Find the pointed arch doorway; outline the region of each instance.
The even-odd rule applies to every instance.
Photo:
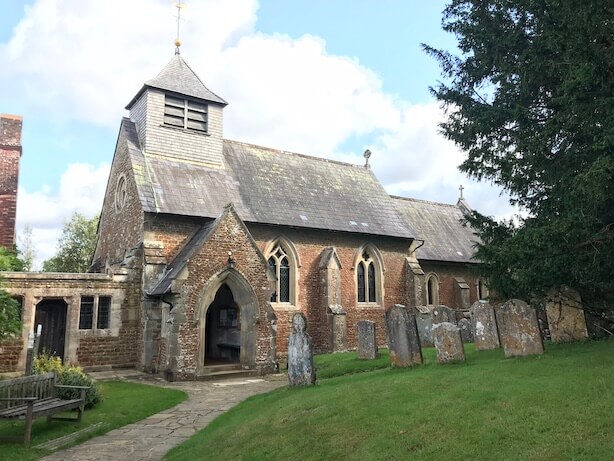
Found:
[[[199,367],[201,372],[205,372],[205,367],[215,366],[221,364],[233,364],[244,369],[254,369],[256,364],[256,334],[259,312],[259,304],[254,291],[250,284],[240,273],[233,269],[228,269],[212,278],[204,289],[200,304],[201,308],[201,338],[199,346]]]
[[[240,339],[241,332],[240,313],[240,309],[234,299],[232,291],[227,284],[223,283],[218,289],[213,302],[207,309],[206,318],[205,345],[205,355],[204,364],[207,366],[230,363],[240,363]]]

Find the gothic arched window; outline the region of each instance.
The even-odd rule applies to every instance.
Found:
[[[280,238],[272,243],[271,249],[268,253],[268,264],[275,274],[276,277],[275,290],[271,296],[271,303],[281,303],[295,305],[296,280],[297,260],[296,252],[289,242]]]
[[[364,248],[356,265],[357,297],[358,303],[376,303],[380,302],[381,296],[381,264],[379,256],[374,248]]]

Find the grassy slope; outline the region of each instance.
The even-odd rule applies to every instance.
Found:
[[[300,389],[283,389],[251,398],[217,419],[209,426],[167,456],[169,460],[200,459],[206,455],[206,460],[335,459],[477,459],[537,459],[541,460],[582,459],[592,460],[611,459],[614,452],[614,341],[604,341],[570,345],[551,345],[544,356],[504,359],[501,351],[475,352],[471,346],[467,347],[467,363],[442,366],[435,363],[433,349],[425,351],[426,365],[412,369],[386,369],[321,380],[318,386]],[[322,374],[331,375],[360,371],[360,364],[370,368],[372,363],[357,360],[353,354],[336,354],[318,358]]]
[[[33,447],[45,441],[55,439],[99,422],[105,422],[104,426],[86,435],[79,442],[114,429],[137,421],[171,407],[185,400],[188,396],[182,391],[140,384],[113,381],[101,383],[103,393],[105,400],[94,408],[85,411],[81,424],[69,422],[54,421],[48,425],[45,418],[39,418],[33,423],[31,447]],[[0,460],[35,460],[47,455],[49,451],[32,448],[26,448],[19,444],[0,444]],[[0,434],[23,436],[24,421],[1,421],[0,426]]]

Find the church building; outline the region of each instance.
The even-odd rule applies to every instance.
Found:
[[[471,275],[474,234],[461,221],[469,208],[462,196],[456,206],[388,195],[368,165],[355,165],[223,139],[224,99],[207,88],[178,52],[156,77],[146,82],[126,107],[129,113],[121,122],[100,219],[97,244],[90,274],[5,274],[7,290],[23,299],[23,345],[14,351],[14,372],[24,365],[26,336],[45,315],[54,319],[54,330],[44,329],[49,347],[60,347],[62,359],[88,367],[131,366],[165,375],[170,379],[197,379],[224,365],[266,373],[284,367],[293,314],[304,313],[316,352],[345,351],[356,347],[356,325],[359,320],[375,321],[378,345],[386,345],[384,310],[398,303],[415,313],[442,303],[463,312],[474,301],[487,295],[485,285]],[[11,371],[9,366],[0,362],[0,371]]]

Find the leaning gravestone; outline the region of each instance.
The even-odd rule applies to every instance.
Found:
[[[290,386],[297,386],[314,385],[316,377],[313,362],[313,355],[311,339],[306,331],[307,325],[306,318],[302,313],[298,313],[293,316],[292,323],[292,332],[289,338],[288,347],[288,377]]]
[[[434,308],[431,312],[431,317],[433,326],[438,323],[447,322],[451,323],[456,324],[456,314],[455,310],[448,307],[444,305],[439,305]]]
[[[433,340],[436,350],[438,363],[465,362],[465,355],[460,331],[458,327],[449,322],[442,322],[433,326],[432,335],[433,333]]]
[[[580,295],[575,291],[567,287],[561,287],[560,290],[553,289],[548,293],[548,297],[546,305],[546,312],[550,335],[553,342],[568,342],[584,340],[588,338],[588,333],[586,321]]]
[[[403,305],[398,304],[386,311],[385,318],[387,332],[390,357],[392,366],[401,367],[408,367],[422,363],[422,356],[416,324],[415,316],[409,313]]]
[[[497,307],[496,312],[496,318],[500,336],[504,351],[506,357],[522,356],[543,354],[544,350],[540,331],[536,311],[525,302],[517,299],[512,299]]]
[[[500,344],[494,308],[486,301],[477,301],[472,305],[470,310],[471,314],[472,329],[474,342],[476,350],[487,350],[499,348]]]
[[[358,357],[362,359],[375,359],[377,355],[378,350],[376,342],[375,326],[375,322],[367,320],[362,320],[357,323],[358,343]]]
[[[462,318],[458,323],[458,325],[463,343],[470,343],[474,341],[471,322],[468,318]]]

